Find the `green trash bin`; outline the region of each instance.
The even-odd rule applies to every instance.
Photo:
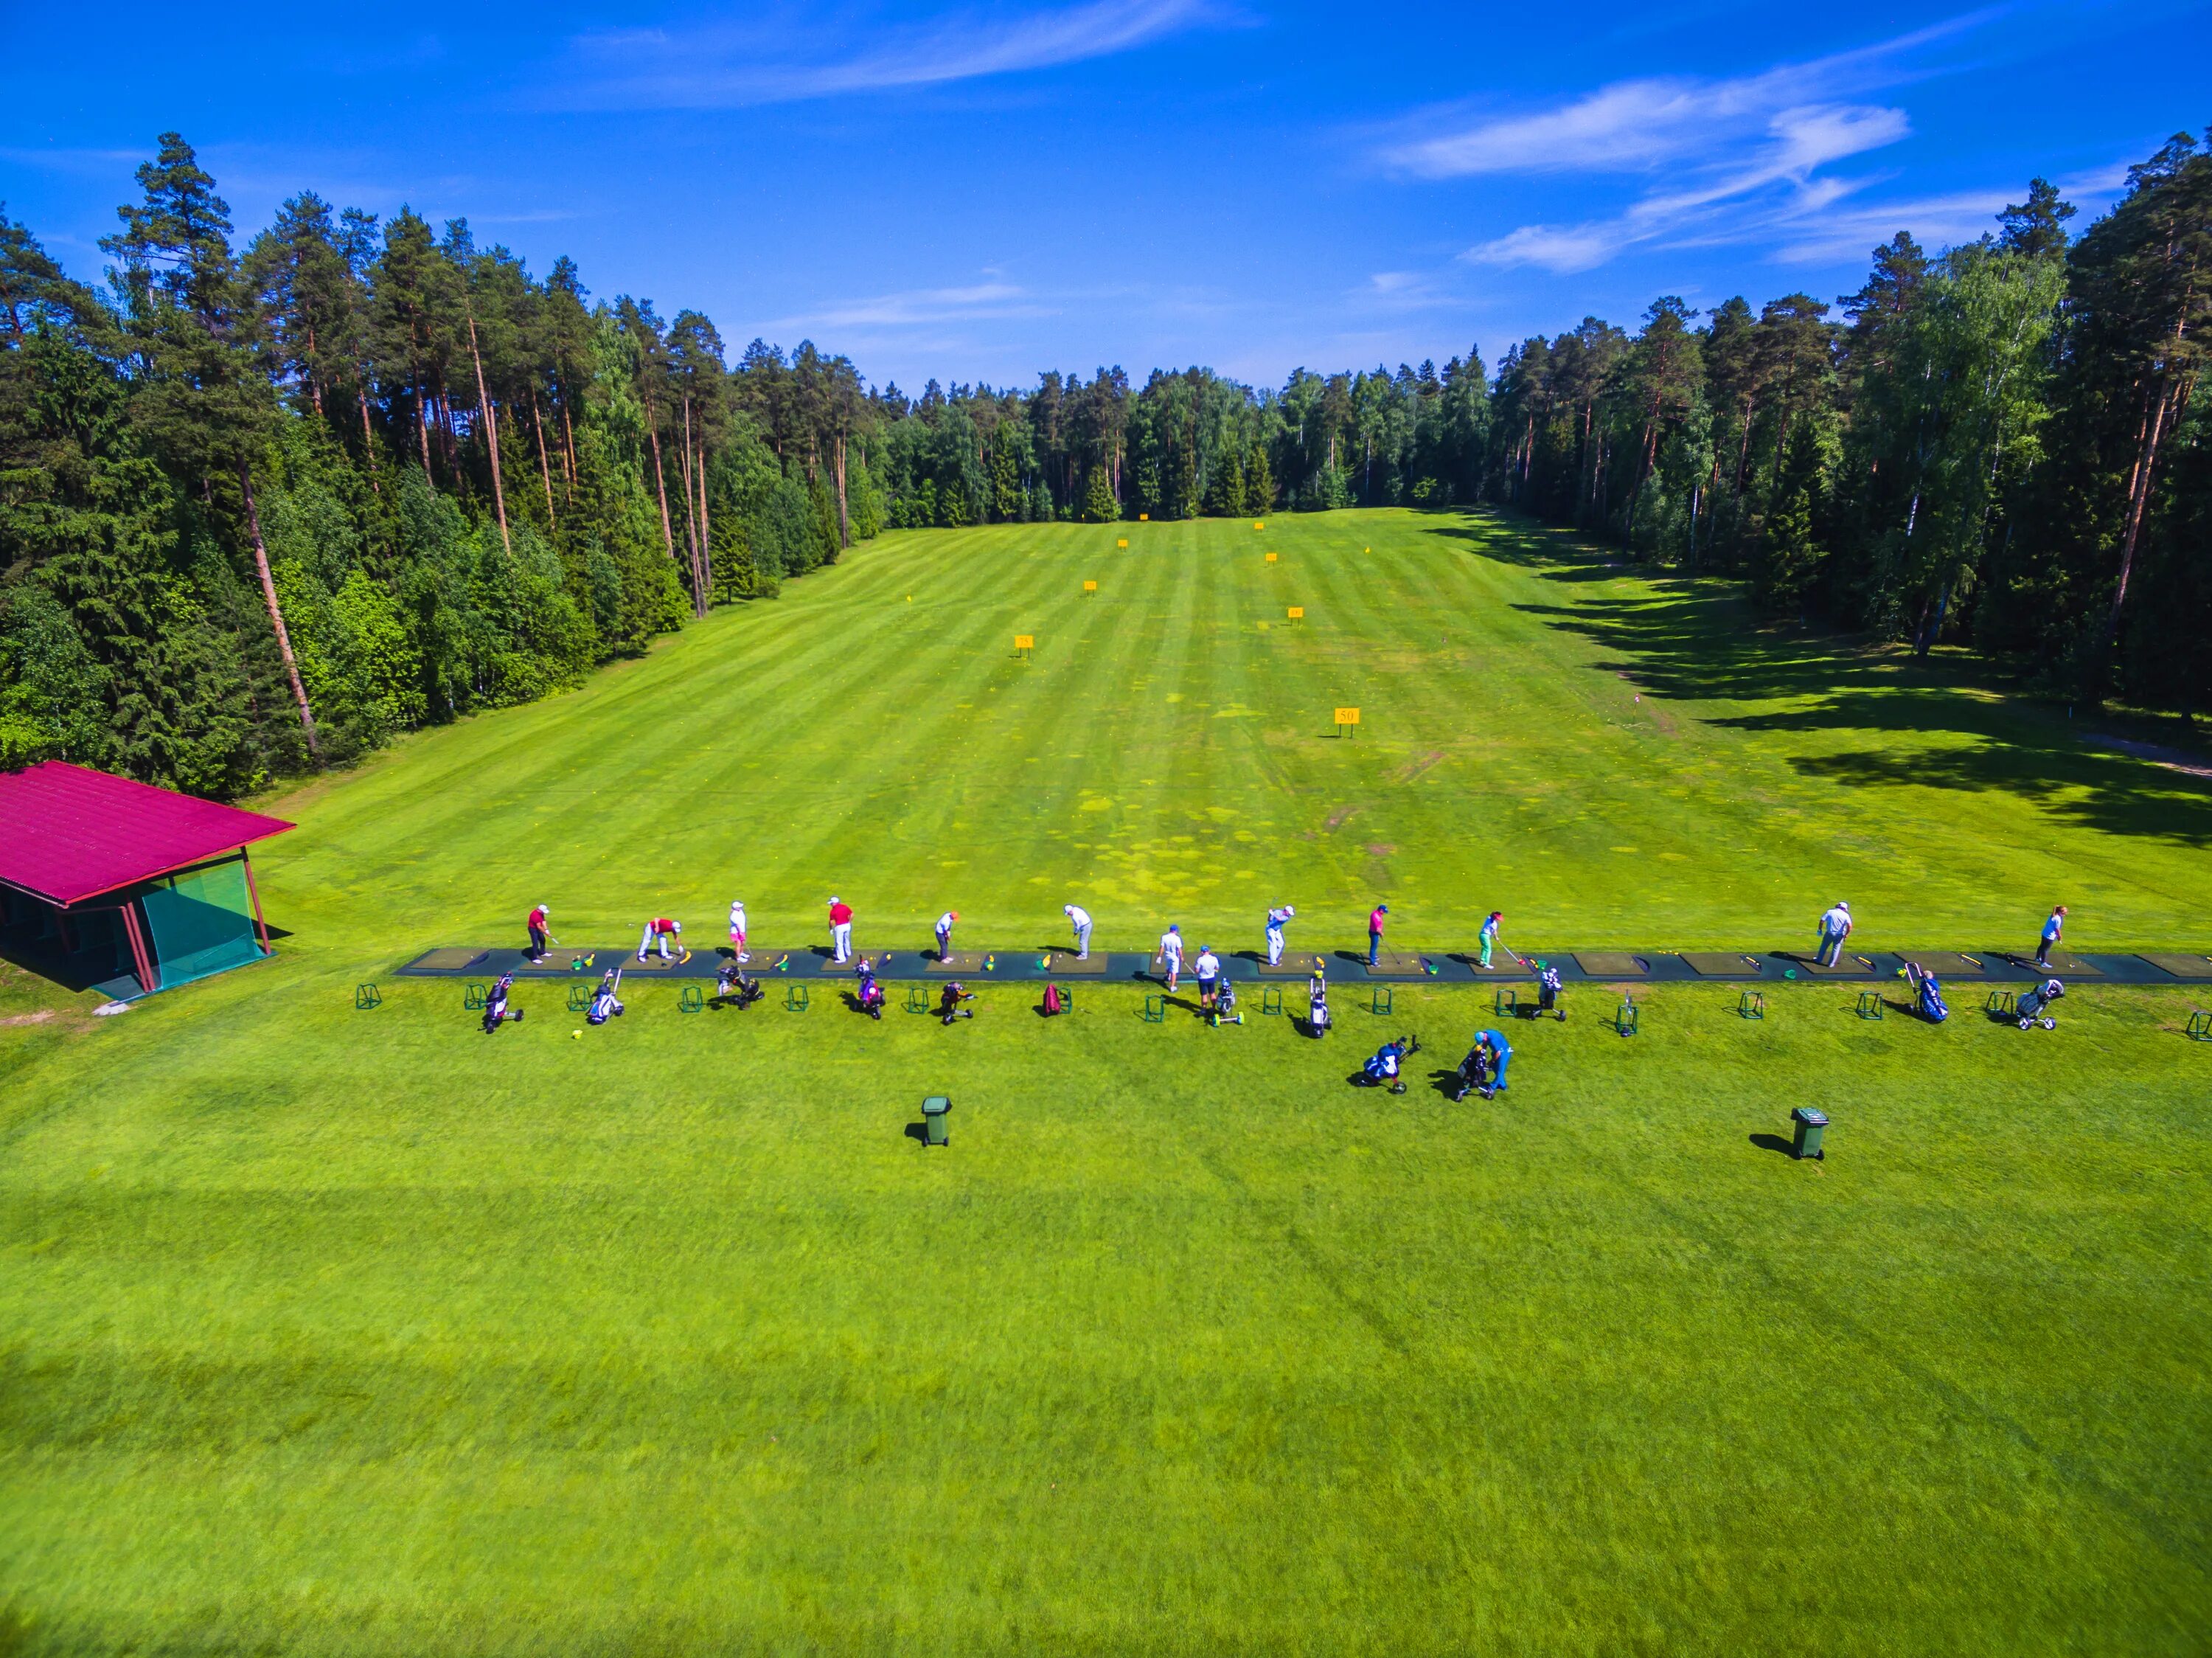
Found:
[[[921,1106],[925,1119],[927,1145],[941,1146],[948,1143],[946,1119],[951,1102],[947,1096],[928,1096]]]
[[[1825,1157],[1821,1147],[1823,1131],[1828,1122],[1825,1113],[1816,1108],[1801,1106],[1793,1109],[1792,1118],[1794,1128],[1792,1154],[1797,1159],[1811,1158],[1821,1161]]]

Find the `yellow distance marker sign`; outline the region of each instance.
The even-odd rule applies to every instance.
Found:
[[[1334,720],[1340,738],[1346,734],[1347,730],[1357,728],[1360,720],[1360,710],[1357,707],[1340,707],[1334,710]]]
[[[1085,594],[1091,594],[1097,591],[1098,584],[1095,580],[1085,580],[1083,584],[1083,589]]]
[[[1305,613],[1304,607],[1288,607],[1287,611],[1287,619],[1293,621],[1304,620]]]
[[[1027,656],[1034,648],[1034,637],[1027,634],[1016,634],[1015,638],[1015,649],[1018,656]]]
[[[1127,549],[1130,543],[1126,538],[1117,539],[1117,548]]]
[[[1254,520],[1253,527],[1255,531],[1264,531],[1265,526],[1264,521]]]
[[[1270,551],[1265,554],[1265,562],[1270,564],[1278,562],[1279,556],[1277,552]]]
[[[1139,521],[1142,522],[1149,521],[1149,513],[1140,513]]]

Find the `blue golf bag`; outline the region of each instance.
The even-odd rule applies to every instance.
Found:
[[[1948,1019],[1948,1010],[1943,997],[1939,980],[1931,973],[1923,973],[1918,980],[1917,1003],[1918,1014],[1929,1022],[1941,1024]]]

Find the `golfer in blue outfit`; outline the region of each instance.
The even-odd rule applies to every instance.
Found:
[[[1492,1074],[1489,1084],[1481,1090],[1484,1099],[1492,1098],[1498,1090],[1506,1088],[1506,1072],[1512,1051],[1503,1033],[1494,1029],[1487,1029],[1478,1033],[1477,1043],[1489,1046],[1493,1057]]]

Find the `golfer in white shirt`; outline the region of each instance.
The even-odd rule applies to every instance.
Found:
[[[1092,918],[1087,911],[1077,905],[1064,905],[1064,913],[1072,924],[1079,960],[1087,960],[1093,924]]]
[[[1171,925],[1159,940],[1158,950],[1166,969],[1165,988],[1171,992],[1176,988],[1182,965],[1184,945],[1177,926]]]
[[[1839,901],[1820,917],[1821,946],[1815,958],[1820,966],[1833,966],[1839,959],[1844,942],[1853,930],[1853,923],[1848,902]]]

